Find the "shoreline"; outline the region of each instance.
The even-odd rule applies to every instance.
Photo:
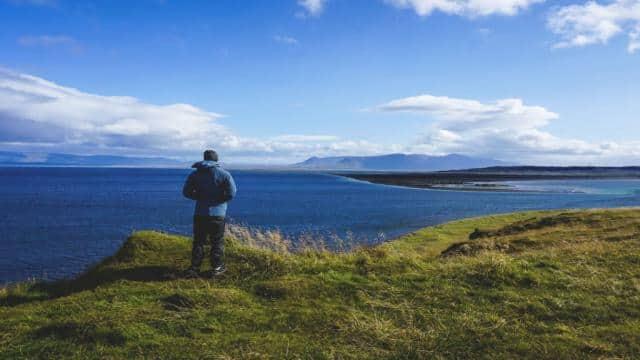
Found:
[[[360,173],[334,172],[329,173],[332,175],[375,184],[396,186],[412,188],[454,191],[508,192],[531,192],[531,190],[520,190],[501,183],[513,181],[571,180],[639,180],[640,176],[635,175],[577,174],[549,174],[495,173],[451,171],[452,172],[398,173],[382,173],[364,172]]]

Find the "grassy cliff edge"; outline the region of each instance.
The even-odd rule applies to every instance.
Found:
[[[308,250],[293,254],[248,246],[231,237],[227,239],[228,273],[216,280],[174,278],[170,276],[189,264],[190,239],[148,231],[133,234],[116,254],[74,280],[54,283],[22,283],[0,290],[0,358],[329,358],[640,358],[640,209],[604,210],[527,212],[462,220],[429,227],[380,246],[361,248],[342,254]]]

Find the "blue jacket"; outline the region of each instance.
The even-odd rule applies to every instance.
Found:
[[[183,194],[185,197],[196,201],[194,216],[215,216],[226,217],[227,202],[235,197],[237,189],[234,181],[230,173],[225,170],[215,161],[201,161],[191,165],[195,170],[188,177],[183,188]]]

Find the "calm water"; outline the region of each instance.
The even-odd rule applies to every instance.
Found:
[[[191,227],[192,203],[182,198],[180,191],[188,170],[136,169],[11,168],[0,168],[0,284],[33,277],[54,279],[73,275],[115,251],[133,230],[151,229],[180,234],[190,234]],[[290,235],[311,231],[325,234],[332,233],[343,235],[350,230],[362,243],[379,241],[381,232],[389,239],[425,226],[466,217],[531,209],[640,206],[640,181],[591,181],[516,183],[511,185],[534,191],[550,189],[556,192],[501,193],[422,190],[369,184],[321,174],[243,171],[233,171],[239,189],[238,198],[231,204],[229,214],[231,221],[261,228],[275,227]]]

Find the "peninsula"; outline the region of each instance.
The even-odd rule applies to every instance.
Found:
[[[548,167],[526,166],[508,166],[506,167],[491,167],[474,169],[431,172],[364,172],[348,171],[332,172],[332,174],[372,183],[419,188],[429,188],[449,190],[504,191],[514,190],[502,183],[510,181],[547,180],[570,180],[619,179],[640,179],[640,167]]]

